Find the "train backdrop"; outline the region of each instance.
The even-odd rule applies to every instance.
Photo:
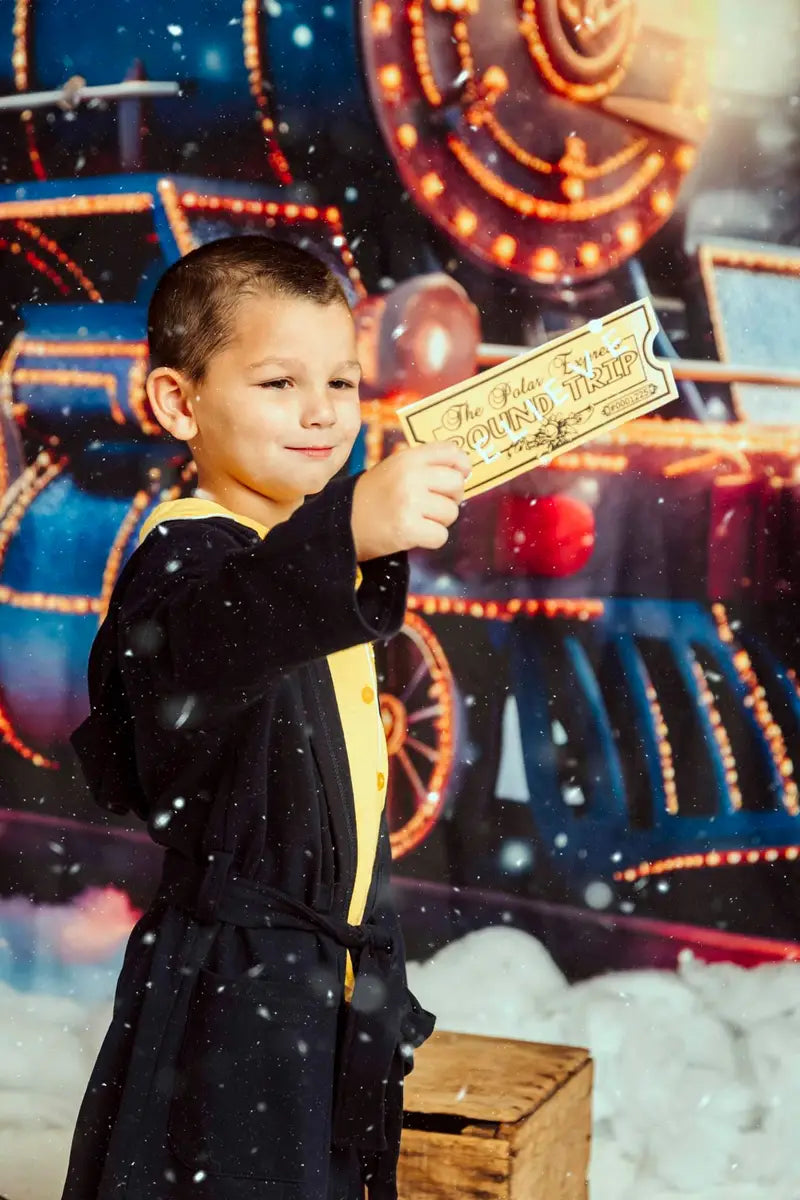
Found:
[[[674,359],[681,397],[658,418],[636,422],[468,503],[445,550],[416,556],[405,631],[379,653],[391,772],[389,800],[397,881],[411,952],[422,954],[473,926],[507,920],[540,936],[572,978],[617,965],[672,965],[681,946],[746,963],[797,955],[800,840],[800,656],[797,631],[800,596],[800,355],[792,330],[800,313],[800,252],[795,250],[799,114],[791,99],[800,77],[792,6],[778,0],[768,69],[740,40],[745,5],[635,0],[293,0],[153,4],[5,0],[0,9],[0,125],[6,183],[0,189],[0,249],[3,253],[0,476],[0,875],[5,893],[57,904],[100,886],[113,898],[66,943],[64,960],[101,955],[153,890],[158,855],[141,830],[92,809],[66,740],[86,711],[85,660],[115,580],[153,506],[194,487],[184,448],[162,435],[146,405],[145,307],[159,273],[196,244],[237,232],[268,232],[315,250],[338,271],[356,311],[365,377],[362,432],[349,467],[368,466],[400,445],[395,407],[643,295],[651,295],[662,323],[657,352]],[[20,987],[32,974],[33,953],[6,931],[0,969]]]

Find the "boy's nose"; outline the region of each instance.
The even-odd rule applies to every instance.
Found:
[[[327,394],[323,394],[309,397],[303,411],[302,420],[303,425],[317,425],[328,427],[334,424],[336,420],[336,410]]]

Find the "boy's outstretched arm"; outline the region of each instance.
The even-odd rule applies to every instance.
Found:
[[[403,624],[409,568],[404,551],[414,546],[442,546],[457,512],[468,462],[461,452],[449,446],[414,448],[396,455],[357,478],[338,479],[256,543],[244,547],[228,520],[171,520],[153,529],[138,552],[139,563],[122,596],[119,626],[123,672],[131,682],[167,694],[213,696],[221,709],[250,702],[280,675],[308,661],[362,643],[395,634]],[[356,590],[356,563],[362,562],[363,580]]]

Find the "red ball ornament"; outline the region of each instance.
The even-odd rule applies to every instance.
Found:
[[[516,496],[505,497],[501,505],[500,536],[497,551],[497,569],[503,573],[561,577],[577,573],[586,565],[594,549],[596,528],[594,513],[589,505],[568,495],[557,494],[535,498]]]

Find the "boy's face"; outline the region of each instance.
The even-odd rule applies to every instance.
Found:
[[[197,386],[193,406],[198,433],[190,442],[203,487],[242,486],[280,505],[296,506],[306,496],[320,491],[346,462],[360,427],[359,386],[360,377],[354,325],[349,309],[342,303],[320,304],[310,300],[259,293],[245,297],[236,308],[233,338],[209,360],[203,382]]]

